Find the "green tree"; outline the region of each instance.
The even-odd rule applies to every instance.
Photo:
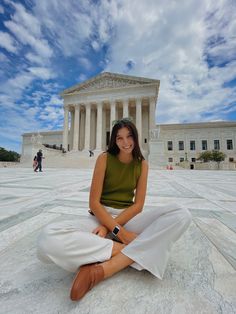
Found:
[[[216,150],[213,150],[212,153],[212,160],[216,162],[217,162],[218,166],[218,168],[219,170],[220,162],[225,160],[226,156],[224,153]]]
[[[9,151],[5,149],[2,147],[0,147],[0,161],[6,161],[15,162],[19,161],[20,157],[20,153],[19,155],[18,153],[13,151]]]
[[[212,160],[212,152],[210,151],[204,151],[206,152],[202,152],[197,159],[203,161],[203,162],[207,162]]]
[[[211,151],[206,151],[200,154],[198,158],[196,159],[201,160],[204,162],[213,161],[217,162],[218,166],[218,168],[219,170],[220,162],[225,160],[226,156],[224,153],[217,150],[213,150]]]

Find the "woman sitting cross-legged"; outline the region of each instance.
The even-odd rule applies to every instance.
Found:
[[[76,273],[71,289],[70,296],[73,301],[79,300],[95,285],[130,265],[138,270],[146,269],[156,277],[162,279],[167,263],[171,247],[175,241],[179,238],[188,227],[191,221],[191,216],[188,210],[174,204],[162,206],[156,205],[155,210],[148,210],[142,211],[145,199],[148,173],[148,165],[140,150],[137,130],[134,124],[127,118],[115,121],[112,131],[108,150],[98,156],[95,167],[91,186],[89,203],[91,215],[72,220],[51,223],[42,230],[38,240],[38,255],[41,260],[47,262],[53,262],[64,269]]]

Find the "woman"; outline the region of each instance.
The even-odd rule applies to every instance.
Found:
[[[38,164],[37,157],[38,156],[34,156],[33,163],[33,170],[35,171],[37,170],[35,170]]]
[[[191,219],[190,213],[186,210],[175,205],[163,206],[156,206],[155,210],[142,211],[145,199],[148,173],[148,165],[143,156],[139,146],[137,129],[129,119],[124,118],[115,122],[112,131],[110,143],[107,152],[98,156],[94,171],[90,192],[89,206],[91,215],[74,221],[70,221],[53,223],[45,228],[40,235],[38,245],[38,254],[40,259],[55,263],[66,270],[75,272],[79,269],[73,282],[70,296],[72,300],[80,300],[91,288],[102,280],[109,277],[130,265],[139,270],[146,269],[159,279],[163,276],[171,246],[189,226]]]

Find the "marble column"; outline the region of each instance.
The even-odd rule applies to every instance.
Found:
[[[123,118],[126,117],[126,118],[129,117],[129,101],[130,100],[127,99],[123,100]]]
[[[155,129],[156,128],[155,113],[156,103],[156,99],[155,97],[151,97],[149,100],[149,130]]]
[[[74,127],[73,142],[73,149],[74,151],[78,151],[79,145],[79,127],[80,111],[80,105],[78,104],[75,105],[74,123]]]
[[[91,119],[91,105],[92,104],[88,103],[86,105],[86,110],[85,127],[85,145],[84,149],[87,150],[91,149],[90,148],[90,131],[91,127],[90,123]]]
[[[63,147],[65,151],[68,151],[68,136],[69,120],[69,110],[68,106],[65,106],[64,109],[64,120],[63,137]]]
[[[103,104],[104,103],[101,102],[97,103],[97,122],[96,139],[96,150],[102,151],[102,133],[103,127]]]
[[[138,131],[139,139],[140,148],[142,148],[142,100],[143,99],[139,98],[137,99],[136,100],[136,127]]]
[[[113,126],[112,124],[115,119],[116,121],[116,103],[113,99],[113,101],[111,101],[110,106],[110,133],[111,131]]]

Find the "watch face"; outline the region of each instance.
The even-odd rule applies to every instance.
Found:
[[[117,235],[120,229],[116,226],[113,231],[112,233],[116,235]]]

